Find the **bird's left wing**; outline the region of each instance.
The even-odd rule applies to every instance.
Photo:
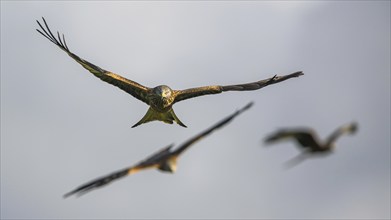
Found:
[[[44,18],[42,18],[46,29],[42,26],[40,22],[37,20],[38,25],[40,26],[41,30],[35,29],[41,34],[68,54],[72,58],[90,72],[100,79],[121,89],[138,99],[148,104],[149,104],[147,96],[147,93],[150,88],[146,87],[135,82],[131,80],[125,78],[119,75],[105,70],[81,58],[70,51],[66,43],[64,35],[60,36],[59,32],[57,32],[57,39],[54,35],[49,28]]]
[[[270,78],[250,83],[241,84],[224,86],[214,85],[216,86],[207,86],[182,90],[175,90],[174,93],[175,97],[174,102],[178,102],[187,99],[199,96],[221,93],[227,91],[246,91],[257,90],[272,84],[278,83],[294,77],[298,77],[305,74],[301,71],[299,71],[294,73],[282,76],[278,76],[276,75]]]
[[[301,146],[302,147],[306,148],[307,147],[315,147],[319,146],[319,141],[316,134],[315,133],[312,129],[281,129],[265,138],[265,143],[271,143],[285,139],[290,138],[295,139]]]
[[[334,143],[341,135],[346,134],[352,134],[356,132],[358,128],[358,124],[355,122],[353,122],[342,126],[338,128],[331,134],[330,135],[326,140],[326,145],[330,145]]]

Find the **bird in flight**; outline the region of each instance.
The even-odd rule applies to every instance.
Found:
[[[135,165],[112,173],[89,182],[64,195],[64,199],[65,198],[74,194],[81,195],[88,192],[92,190],[106,185],[117,179],[127,176],[146,169],[154,168],[164,172],[174,173],[176,170],[176,165],[178,157],[187,149],[198,141],[210,134],[215,130],[222,127],[232,120],[241,113],[249,108],[254,104],[251,102],[235,112],[214,125],[208,129],[197,135],[188,140],[174,150],[170,149],[174,146],[172,144],[156,152],[146,159],[140,162]]]
[[[223,86],[217,85],[200,87],[181,90],[174,90],[166,85],[160,85],[153,88],[150,88],[111,72],[103,69],[81,58],[70,51],[66,43],[64,35],[60,36],[59,32],[57,32],[57,38],[51,31],[44,18],[42,17],[45,28],[37,19],[37,22],[41,29],[42,30],[36,29],[37,31],[68,54],[72,58],[90,72],[100,79],[121,89],[150,106],[147,112],[142,119],[131,127],[135,127],[141,124],[156,120],[171,124],[175,122],[181,126],[186,127],[184,123],[181,122],[174,112],[172,106],[176,103],[187,99],[205,95],[222,93],[228,91],[244,91],[261,89],[266,86],[284,81],[293,77],[298,77],[304,74],[300,71],[288,75],[280,76],[275,75],[273,77],[255,82],[242,84]]]
[[[302,153],[288,161],[287,165],[290,167],[296,165],[301,162],[305,159],[310,155],[324,155],[332,152],[335,147],[335,143],[337,139],[341,136],[345,134],[354,134],[358,128],[358,124],[355,122],[353,122],[342,126],[336,129],[324,142],[320,141],[316,133],[313,129],[307,128],[285,129],[281,129],[274,133],[266,137],[264,141],[268,144],[285,139],[294,139],[298,145],[303,151]]]

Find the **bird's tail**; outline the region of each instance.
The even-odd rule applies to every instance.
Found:
[[[304,152],[302,153],[301,153],[294,157],[284,163],[284,167],[285,169],[289,169],[294,167],[301,163],[310,156],[305,152]]]
[[[182,123],[176,115],[173,109],[172,108],[168,111],[163,113],[155,111],[152,107],[150,107],[147,112],[141,120],[131,127],[133,128],[147,122],[158,120],[158,121],[162,121],[166,123],[173,124],[173,122],[175,122],[181,126],[184,127],[188,127]]]

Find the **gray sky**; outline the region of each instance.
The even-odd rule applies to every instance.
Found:
[[[145,2],[21,2],[1,2],[1,218],[278,218],[282,219],[303,218],[390,218],[390,1],[301,2],[237,1]],[[148,106],[118,89],[97,79],[55,46],[36,32],[36,21],[45,16],[52,30],[64,33],[71,51],[99,66],[150,87],[163,84],[179,89],[215,84],[224,85],[249,82],[301,70],[305,72],[304,76],[252,92],[234,92],[202,97],[178,103],[174,107],[177,115],[189,128],[154,122],[131,128],[145,114]],[[180,144],[249,102],[255,101],[255,106],[225,127],[195,145],[179,159],[177,174],[167,174],[152,170],[135,174],[79,198],[62,199],[62,195],[87,181],[138,162],[157,150],[172,143]],[[324,138],[338,126],[356,120],[360,125],[357,135],[343,137],[337,143],[336,153],[327,157],[311,159],[290,170],[283,170],[283,164],[299,152],[291,142],[285,142],[266,149],[260,141],[268,134],[282,127],[311,126]]]

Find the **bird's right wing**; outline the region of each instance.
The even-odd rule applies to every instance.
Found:
[[[184,143],[173,152],[172,154],[177,156],[178,155],[184,151],[189,147],[195,143],[208,135],[214,131],[222,127],[232,120],[241,113],[246,110],[250,108],[253,104],[253,102],[250,102],[244,107],[238,110],[229,116],[225,118],[219,122],[208,129],[199,134],[194,137],[190,139]]]
[[[137,169],[133,168],[128,168],[118,171],[114,172],[110,174],[91,181],[78,187],[74,190],[65,194],[63,197],[65,198],[70,196],[74,194],[82,195],[92,190],[106,185],[112,182],[113,181],[123,177],[131,173],[133,173],[137,171]]]
[[[145,169],[157,167],[159,166],[160,162],[169,156],[170,148],[174,145],[172,144],[156,152],[146,159],[131,167],[120,170],[104,176],[91,181],[78,187],[74,190],[70,192],[65,194],[64,197],[65,198],[74,194],[82,195],[94,189],[96,189],[106,185],[117,179],[130,175]]]
[[[45,37],[64,51],[77,62],[97,77],[104,81],[117,87],[123,90],[138,99],[148,104],[147,95],[149,88],[141,85],[131,80],[125,78],[119,75],[105,70],[83,59],[71,52],[68,48],[67,44],[66,44],[64,35],[62,35],[62,40],[58,31],[57,33],[57,39],[53,34],[49,28],[44,18],[42,18],[45,25],[46,29],[42,26],[40,22],[37,20],[38,25],[40,26],[41,30],[37,29],[36,30]]]

